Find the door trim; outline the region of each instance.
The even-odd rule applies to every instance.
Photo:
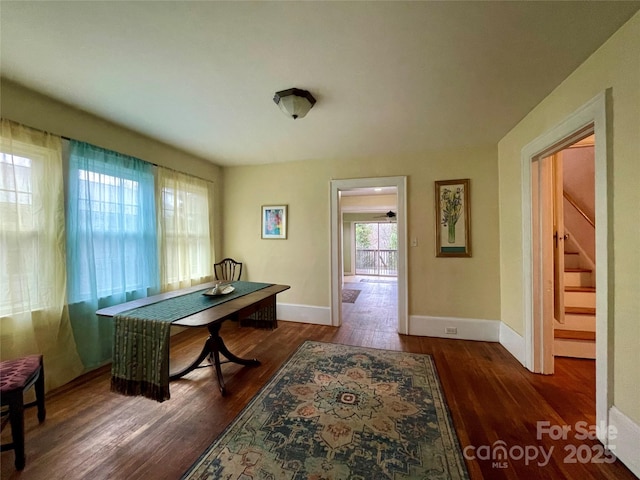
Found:
[[[408,334],[407,285],[407,248],[406,241],[407,237],[406,222],[406,176],[397,176],[395,177],[382,177],[335,180],[330,181],[330,199],[331,225],[330,229],[331,241],[331,280],[331,324],[339,327],[342,323],[342,308],[341,295],[343,270],[342,263],[342,216],[340,210],[340,191],[357,188],[374,187],[396,187],[397,199],[398,268],[397,287],[398,324],[397,329],[400,334]]]
[[[539,313],[540,309],[536,303],[542,300],[534,297],[534,263],[532,228],[532,165],[534,161],[571,144],[581,132],[592,125],[595,136],[595,204],[596,228],[596,422],[608,426],[608,412],[613,403],[613,303],[609,301],[614,294],[612,254],[609,247],[613,245],[610,224],[610,214],[612,207],[612,193],[608,188],[609,169],[612,161],[611,89],[607,89],[585,104],[559,124],[524,147],[521,153],[522,181],[523,313],[525,325],[525,367],[534,372],[541,372],[544,359],[543,354],[542,336],[533,326],[542,324],[542,319],[534,317],[534,310]],[[607,446],[606,429],[598,430],[598,439]]]

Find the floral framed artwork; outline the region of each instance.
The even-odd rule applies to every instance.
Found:
[[[287,205],[270,205],[268,206],[262,206],[262,211],[261,215],[262,221],[262,232],[261,237],[264,239],[287,239]]]
[[[436,257],[471,257],[470,206],[470,179],[458,179],[457,180],[435,181],[436,227]]]

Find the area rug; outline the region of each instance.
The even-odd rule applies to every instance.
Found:
[[[347,289],[343,289],[342,292],[342,302],[345,303],[355,303],[355,302],[359,295],[361,291],[362,290]]]
[[[308,341],[303,344],[251,401],[226,430],[201,456],[182,479],[297,480],[468,479],[468,474],[431,357],[426,355]]]

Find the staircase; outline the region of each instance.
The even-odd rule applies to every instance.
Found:
[[[577,249],[572,250],[569,241],[566,246],[564,279],[565,289],[564,297],[565,301],[565,320],[562,324],[554,320],[554,355],[558,356],[580,358],[595,359],[595,281],[593,271],[589,266],[589,262]]]

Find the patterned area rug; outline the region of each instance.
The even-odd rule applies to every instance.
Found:
[[[348,289],[343,289],[342,292],[342,302],[345,303],[355,303],[355,302],[359,295],[361,291],[362,290]]]
[[[307,341],[293,355],[182,478],[187,479],[297,480],[308,479],[338,480],[411,479],[469,479],[431,356]]]

